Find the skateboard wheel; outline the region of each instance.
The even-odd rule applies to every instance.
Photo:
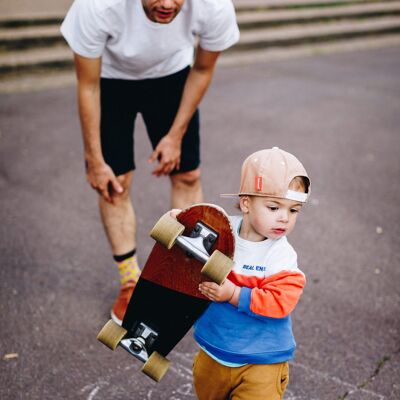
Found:
[[[185,228],[182,224],[172,217],[167,213],[162,216],[150,232],[150,236],[169,250],[172,248],[175,243],[177,238],[182,234]]]
[[[115,349],[126,334],[127,330],[120,326],[116,324],[113,320],[109,320],[100,331],[97,336],[97,339],[112,350],[116,350]]]
[[[201,270],[201,273],[219,285],[221,285],[228,275],[231,270],[233,266],[233,261],[223,253],[217,250],[215,250]]]
[[[167,371],[171,362],[158,353],[154,351],[149,358],[145,363],[142,368],[142,372],[157,382],[161,380]]]

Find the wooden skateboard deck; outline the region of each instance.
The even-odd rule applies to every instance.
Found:
[[[198,291],[199,282],[212,280],[202,272],[205,260],[213,253],[222,253],[229,263],[229,269],[221,280],[225,279],[231,267],[234,253],[234,237],[228,217],[222,208],[209,204],[199,204],[183,210],[177,217],[177,221],[184,227],[184,231],[178,238],[172,248],[167,249],[164,244],[156,242],[146,262],[134,291],[122,324],[121,336],[124,334],[120,344],[133,355],[147,364],[150,356],[155,353],[167,362],[165,358],[169,353],[179,342],[209,305],[210,301]],[[168,367],[167,365],[160,378],[158,373],[143,371],[154,379],[159,381]],[[214,267],[218,268],[221,263],[219,258]],[[99,338],[104,344],[109,345]]]

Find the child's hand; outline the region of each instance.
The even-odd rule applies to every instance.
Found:
[[[176,219],[178,214],[181,213],[182,210],[180,209],[171,209],[169,212],[169,214],[171,217]]]
[[[199,289],[202,294],[208,298],[213,301],[221,302],[230,301],[232,298],[235,291],[236,286],[229,280],[227,279],[220,285],[214,282],[203,282],[199,285]]]

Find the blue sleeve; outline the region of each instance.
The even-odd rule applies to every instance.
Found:
[[[251,314],[250,307],[251,293],[251,289],[246,287],[242,287],[240,293],[238,307],[238,311],[248,314]]]
[[[288,316],[281,318],[276,318],[264,316],[255,313],[250,310],[251,295],[252,289],[251,289],[247,287],[241,287],[241,292],[239,297],[238,310],[238,311],[246,314],[252,317],[263,321],[268,320],[285,320],[289,318],[289,316]]]

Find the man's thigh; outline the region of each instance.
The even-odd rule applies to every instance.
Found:
[[[135,169],[134,154],[134,142],[133,137],[134,123],[137,113],[137,108],[134,96],[136,89],[139,84],[137,81],[132,81],[116,79],[103,79],[101,81],[101,143],[103,155],[106,162],[117,176]]]

